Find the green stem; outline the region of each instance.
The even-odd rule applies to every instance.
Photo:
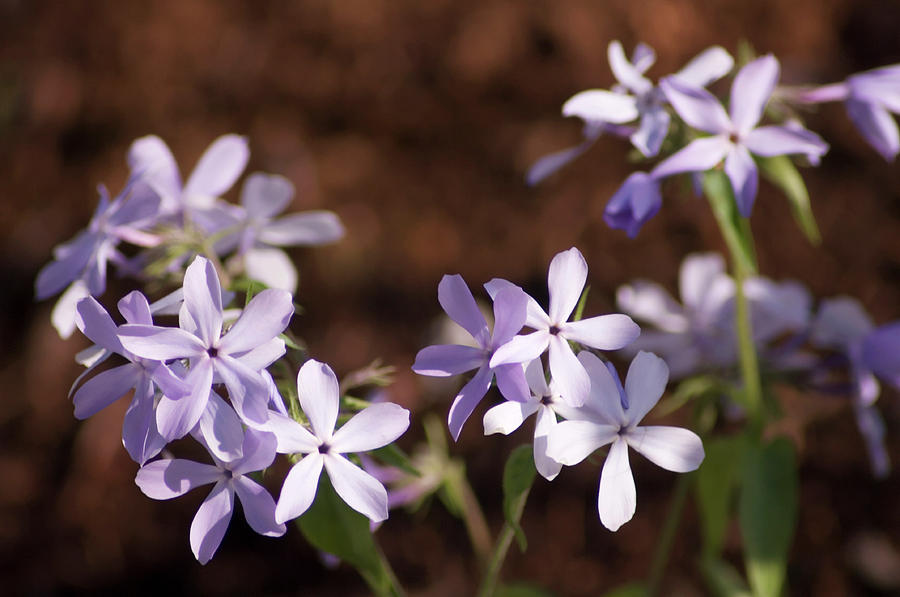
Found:
[[[458,497],[462,510],[461,514],[476,558],[481,563],[485,562],[490,554],[491,546],[491,535],[485,517],[478,501],[466,477],[464,466],[452,462],[450,466],[457,465],[447,474],[447,479],[452,483],[454,491]]]
[[[380,565],[382,569],[382,578],[378,578],[371,574],[360,569],[362,576],[373,592],[381,597],[405,597],[405,593],[398,579],[389,562],[380,547],[376,546],[376,551]],[[388,584],[386,586],[383,580],[387,580]]]
[[[754,343],[748,303],[744,290],[744,283],[748,275],[747,269],[737,256],[732,255],[735,286],[736,308],[735,312],[741,373],[744,384],[745,405],[750,423],[753,427],[757,428],[761,425],[762,413],[762,391],[757,354]]]
[[[487,567],[478,595],[480,597],[492,597],[496,590],[499,574],[515,535],[515,530],[508,520],[503,525]],[[522,494],[513,508],[513,513],[516,524],[520,521],[530,489]]]
[[[651,565],[649,576],[646,585],[646,597],[652,597],[656,595],[663,577],[677,529],[680,523],[689,489],[694,475],[681,475],[677,482],[674,494],[671,499],[669,510],[655,550]]]

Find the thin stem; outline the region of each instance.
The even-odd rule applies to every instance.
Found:
[[[480,597],[492,597],[495,593],[500,571],[515,535],[515,531],[512,525],[507,521],[503,525],[487,567],[478,595]],[[521,495],[512,512],[517,525],[521,518],[530,489]]]
[[[754,344],[748,304],[744,290],[744,284],[748,273],[740,259],[733,255],[733,264],[736,298],[736,308],[735,312],[741,372],[744,384],[745,404],[751,425],[757,427],[761,424],[762,390],[756,348]]]
[[[657,592],[661,583],[670,554],[676,531],[680,523],[689,488],[694,476],[685,474],[679,477],[670,504],[668,513],[656,547],[652,561],[649,575],[646,585],[646,597],[653,597]]]
[[[377,595],[385,597],[405,597],[406,594],[399,581],[388,560],[380,547],[376,546],[376,550],[379,562],[381,566],[383,578],[387,580],[389,584],[386,586],[380,579],[374,578],[369,573],[364,573],[363,577],[369,586]]]
[[[447,476],[452,482],[455,490],[460,500],[462,508],[462,517],[476,557],[479,562],[485,562],[489,556],[491,548],[491,534],[479,502],[466,477],[464,467],[457,464]]]

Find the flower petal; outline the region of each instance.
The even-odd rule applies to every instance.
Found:
[[[685,172],[704,172],[716,166],[727,156],[732,145],[726,136],[722,135],[711,136],[696,139],[680,150],[661,162],[651,171],[650,175],[657,179]]]
[[[494,324],[491,340],[491,346],[498,346],[507,342],[521,330],[525,323],[527,315],[528,295],[516,287],[509,287],[499,291],[493,298]]]
[[[464,424],[479,403],[490,388],[493,372],[487,366],[482,366],[471,380],[460,390],[451,406],[448,416],[448,427],[452,437],[456,442]]]
[[[636,491],[628,457],[627,442],[618,439],[611,447],[602,470],[598,495],[598,510],[600,519],[603,525],[614,532],[633,517],[636,507]]]
[[[240,201],[252,218],[263,219],[271,218],[284,211],[289,204],[294,194],[293,184],[287,179],[278,175],[272,175],[258,172],[249,175],[246,179],[242,188]]]
[[[639,115],[636,101],[634,97],[627,95],[599,89],[592,89],[577,93],[564,103],[562,110],[563,117],[575,116],[587,121],[598,121],[622,124],[635,120]]]
[[[76,306],[79,301],[91,294],[85,283],[81,280],[75,280],[58,299],[51,313],[51,322],[54,328],[62,339],[68,339],[76,328]]]
[[[686,332],[689,325],[682,308],[665,289],[655,283],[642,280],[635,280],[630,284],[618,287],[616,294],[616,301],[618,308],[639,319],[650,323],[660,330],[671,332]]]
[[[385,520],[388,516],[387,493],[383,485],[373,477],[340,455],[326,454],[324,458],[324,465],[334,488],[337,493],[350,507],[366,516],[375,523]]]
[[[327,443],[332,437],[338,414],[340,393],[338,381],[332,369],[326,364],[310,359],[299,370],[297,380],[297,386],[300,405],[309,420],[316,437]]]
[[[141,371],[133,365],[129,363],[100,373],[89,380],[76,391],[73,400],[75,417],[80,420],[90,417],[123,396],[140,382]]]
[[[225,481],[219,481],[199,508],[192,522],[190,530],[190,541],[193,552],[196,558],[201,564],[205,564],[211,559],[221,543],[232,516],[234,505],[234,491]]]
[[[682,473],[696,470],[702,462],[705,455],[701,439],[692,431],[678,427],[662,426],[645,426],[628,430],[624,437],[628,445],[662,468],[670,471]]]
[[[582,407],[578,411],[577,419],[588,419],[600,423],[623,427],[627,424],[627,419],[624,413],[619,386],[615,371],[610,369],[599,357],[587,351],[583,351],[578,354],[579,360],[587,372],[591,382],[591,390]]]
[[[559,391],[561,399],[571,406],[578,407],[582,405],[590,392],[591,383],[587,373],[572,351],[567,341],[560,335],[550,336],[549,349],[549,367],[551,374],[552,382]]]
[[[250,368],[240,361],[229,356],[221,354],[213,360],[216,371],[228,389],[229,397],[237,413],[246,424],[253,426],[261,426],[265,424],[268,418],[268,410],[267,406],[269,397],[268,389],[260,373]]]
[[[275,522],[275,502],[267,490],[252,480],[246,477],[241,477],[234,480],[233,484],[234,490],[241,503],[246,521],[253,530],[261,535],[274,537],[281,536],[287,531],[285,525]]]
[[[277,336],[286,329],[294,311],[293,303],[291,294],[285,290],[267,289],[255,295],[243,310],[239,318],[220,341],[218,346],[219,352],[231,355],[249,351],[264,344]]]
[[[183,283],[184,291],[184,306],[197,328],[197,334],[207,347],[211,347],[218,341],[222,328],[223,315],[222,300],[222,294],[217,272],[210,261],[198,255],[186,270]]]
[[[531,401],[527,403],[507,401],[491,408],[486,412],[483,418],[484,435],[499,433],[507,435],[519,428],[526,418],[537,411],[540,405],[537,401]]]
[[[92,297],[88,296],[78,301],[76,308],[76,317],[75,322],[80,331],[95,344],[118,354],[123,354],[124,349],[117,335],[117,327],[104,307]]]
[[[679,116],[689,125],[699,130],[713,134],[727,134],[731,132],[732,125],[727,113],[718,99],[704,88],[687,85],[676,77],[672,76],[661,79],[659,86]]]
[[[151,310],[149,303],[145,295],[139,291],[132,291],[117,302],[117,307],[120,313],[125,319],[127,323],[149,325],[153,325]]]
[[[364,452],[382,447],[392,442],[401,436],[409,427],[409,411],[394,403],[375,403],[357,413],[335,432],[330,443],[333,450],[339,453],[349,453]]]
[[[609,44],[607,54],[611,69],[618,82],[636,95],[640,95],[649,91],[653,86],[649,80],[642,76],[642,74],[627,58],[621,43],[616,39]]]
[[[652,157],[657,155],[668,132],[670,123],[669,113],[660,105],[646,110],[642,113],[639,127],[630,137],[632,144],[646,157]]]
[[[724,260],[719,253],[704,253],[702,254],[691,254],[684,259],[680,267],[679,277],[680,293],[683,304],[691,311],[702,311],[705,298],[715,281],[722,277],[727,277]]]
[[[862,342],[861,353],[862,362],[877,375],[891,383],[896,388],[900,389],[900,321],[878,327],[867,335]]]
[[[497,386],[503,396],[508,400],[519,402],[524,402],[528,401],[531,395],[522,365],[517,363],[501,365],[493,368],[496,379]]]
[[[246,474],[250,472],[260,471],[269,467],[275,459],[277,442],[276,436],[272,432],[251,428],[247,428],[244,434],[242,449],[243,454],[238,462],[233,463],[232,470],[235,474]]]
[[[755,163],[747,149],[741,145],[735,145],[727,156],[725,161],[724,170],[730,180],[739,212],[744,217],[749,217],[757,194],[758,184],[758,171]]]
[[[763,111],[774,89],[780,74],[780,66],[776,58],[769,54],[758,58],[741,68],[735,77],[732,85],[730,111],[732,121],[739,135],[743,136],[753,129],[762,117]]]
[[[547,455],[548,440],[549,436],[558,424],[554,411],[549,407],[541,404],[537,410],[536,424],[533,445],[533,456],[536,469],[546,480],[551,481],[557,476],[561,469],[562,465]]]
[[[301,453],[306,454],[316,452],[321,442],[301,424],[288,416],[270,412],[268,421],[265,428],[275,434],[277,441],[277,452],[291,454]]]
[[[551,337],[547,330],[539,330],[529,334],[514,336],[509,342],[498,348],[491,357],[489,365],[493,368],[504,364],[529,362],[541,355],[548,347]]]
[[[585,259],[577,248],[573,247],[568,250],[558,253],[551,262],[548,275],[549,301],[549,316],[552,323],[558,325],[568,320],[569,317],[580,299],[586,280],[588,269]]]
[[[818,135],[804,128],[794,129],[782,126],[763,126],[752,130],[744,139],[745,146],[754,154],[762,156],[772,156],[790,154],[803,154],[817,159],[827,152],[829,146]]]
[[[154,135],[148,135],[134,141],[128,151],[127,160],[132,173],[149,183],[157,193],[170,202],[179,196],[181,191],[181,183],[177,164],[169,148],[162,139]]]
[[[240,135],[228,134],[217,138],[207,149],[201,157],[184,187],[185,195],[200,195],[210,197],[218,197],[226,192],[242,174],[249,158],[249,151],[246,139]]]
[[[468,346],[456,345],[432,345],[424,348],[418,352],[412,370],[421,375],[440,377],[453,376],[479,367],[487,360],[484,350]]]
[[[344,236],[345,230],[338,216],[334,212],[323,210],[315,210],[288,215],[266,225],[259,232],[258,241],[266,244],[280,246],[316,246],[336,242]]]
[[[438,286],[438,295],[439,303],[450,318],[465,329],[481,346],[485,347],[490,337],[488,331],[487,324],[473,297],[471,292],[462,277],[458,274],[444,276]]]
[[[144,494],[153,499],[162,500],[171,499],[182,495],[194,488],[217,481],[225,477],[221,470],[214,466],[183,459],[164,459],[149,463],[140,468],[136,475],[135,482]]]
[[[633,359],[628,371],[625,382],[625,390],[628,400],[629,406],[626,412],[630,426],[636,425],[656,404],[665,390],[668,379],[669,371],[665,361],[652,353],[640,351]]]
[[[324,462],[322,454],[315,452],[305,457],[291,468],[284,481],[275,511],[275,521],[279,524],[302,515],[312,503],[315,497],[319,479]]]
[[[564,465],[570,466],[578,464],[599,448],[612,442],[618,438],[619,427],[581,420],[579,421],[564,421],[557,424],[548,437],[547,455],[554,460]]]
[[[157,426],[161,435],[169,441],[183,437],[196,425],[206,408],[211,389],[213,374],[212,363],[207,359],[202,359],[195,364],[185,381],[190,385],[191,391],[190,395],[174,400],[163,395],[157,406]]]
[[[531,296],[526,294],[527,298],[527,306],[526,321],[525,325],[534,329],[539,329],[549,327],[549,319],[547,315],[537,302]],[[484,284],[484,287],[493,301],[501,291],[506,288],[516,288],[521,290],[520,287],[506,280],[498,278],[495,278]]]
[[[846,103],[846,108],[850,118],[870,145],[879,152],[886,161],[893,161],[900,152],[900,132],[896,123],[888,111],[883,107],[873,103],[860,101],[850,98]]]
[[[712,46],[702,52],[671,77],[691,87],[704,87],[728,74],[734,66],[734,61],[730,54],[723,48],[719,46]]]
[[[581,155],[591,147],[596,141],[599,135],[586,138],[579,145],[548,154],[540,158],[531,165],[526,176],[526,183],[530,186],[535,186]]]
[[[199,338],[179,328],[171,328],[138,324],[126,324],[118,327],[119,340],[124,348],[138,357],[161,361],[205,355],[207,348]]]
[[[568,339],[590,347],[602,350],[618,350],[636,339],[640,334],[640,328],[629,316],[622,314],[608,314],[566,323],[562,328],[561,335]]]
[[[211,454],[221,461],[230,462],[241,458],[243,454],[242,447],[244,439],[243,427],[239,418],[232,407],[228,404],[214,392],[211,392],[206,407],[198,422],[200,431]]]
[[[270,288],[283,290],[292,293],[296,292],[298,281],[298,274],[292,260],[283,250],[275,248],[266,248],[256,247],[248,250],[241,256],[246,274],[249,278],[261,282]]]

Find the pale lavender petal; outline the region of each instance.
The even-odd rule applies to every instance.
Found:
[[[134,461],[141,465],[159,453],[166,444],[166,440],[159,434],[156,424],[156,418],[153,389],[148,379],[144,377],[135,392],[135,396],[124,416],[122,439],[124,447]]]
[[[562,328],[561,335],[568,339],[586,346],[602,350],[617,350],[634,341],[640,334],[640,328],[629,316],[622,314],[608,314],[566,323]]]
[[[490,337],[485,319],[474,300],[471,292],[463,279],[459,274],[443,276],[438,288],[438,295],[439,303],[450,318],[469,332],[481,346],[486,347]]]
[[[253,530],[261,535],[275,537],[283,535],[286,531],[285,525],[275,522],[275,502],[266,489],[247,477],[241,477],[233,480],[233,487],[242,506],[246,521]]]
[[[581,462],[599,448],[612,442],[618,438],[618,426],[600,424],[590,421],[577,420],[579,421],[564,421],[557,424],[548,438],[547,455],[555,461],[567,466],[572,466]]]
[[[340,455],[328,454],[324,458],[324,465],[334,488],[337,493],[350,507],[366,516],[375,523],[388,518],[387,493],[383,485],[373,477]]]
[[[822,300],[810,332],[810,339],[813,345],[819,347],[847,350],[850,345],[860,340],[873,329],[874,325],[862,305],[857,299],[849,297],[837,297]]]
[[[507,342],[521,330],[525,323],[527,315],[528,295],[518,288],[509,287],[499,291],[493,299],[494,325],[491,341],[491,346],[498,346]]]
[[[558,425],[555,412],[548,406],[542,405],[537,411],[536,424],[533,445],[533,457],[537,471],[547,480],[551,481],[557,476],[561,469],[562,465],[547,455],[548,440],[549,436]]]
[[[652,88],[652,84],[649,80],[642,76],[642,72],[637,69],[627,58],[621,43],[616,39],[609,44],[607,54],[611,69],[615,77],[619,83],[634,93],[638,95],[648,92]]]
[[[323,455],[318,452],[314,452],[305,457],[298,463],[292,467],[284,481],[275,511],[275,519],[277,523],[283,523],[288,520],[298,517],[306,511],[312,503],[315,497],[319,479],[324,463]]]
[[[850,86],[845,82],[840,82],[812,88],[803,88],[797,89],[789,96],[792,101],[803,103],[821,103],[847,100],[850,94]]]
[[[625,181],[609,201],[604,211],[604,219],[611,228],[624,230],[632,238],[636,237],[642,226],[660,210],[662,201],[658,180],[644,172],[633,172]]]
[[[722,277],[726,277],[724,259],[717,253],[689,254],[683,261],[680,267],[679,277],[680,293],[683,304],[690,310],[698,312],[704,310],[705,299],[714,283]]]
[[[619,427],[626,427],[628,420],[624,413],[617,374],[595,355],[587,351],[581,351],[577,357],[587,372],[591,382],[591,391],[580,411],[584,411],[584,414],[578,413],[577,419],[586,419]]]
[[[210,395],[213,373],[212,363],[207,359],[202,359],[196,363],[186,379],[192,390],[190,395],[174,400],[164,396],[160,400],[157,409],[157,424],[160,434],[169,441],[183,437],[197,424],[205,409]]]
[[[257,247],[247,250],[242,256],[245,272],[249,278],[261,282],[270,288],[283,290],[292,293],[296,291],[298,283],[298,273],[290,257],[282,249]]]
[[[508,400],[519,402],[524,402],[528,401],[530,397],[530,393],[528,385],[522,365],[517,363],[501,365],[492,369],[496,377],[497,386],[503,396]]]
[[[553,383],[560,393],[561,399],[571,406],[578,407],[582,405],[590,392],[591,384],[587,373],[572,351],[567,341],[560,335],[550,336],[549,357],[549,366]]]
[[[639,128],[630,137],[632,144],[646,157],[652,157],[657,155],[668,132],[670,123],[669,113],[661,105],[647,109],[642,113]]]
[[[528,300],[527,303],[526,326],[536,329],[548,328],[550,324],[548,316],[536,301],[531,296],[526,294]],[[498,278],[494,278],[483,285],[493,301],[502,289],[509,288],[515,288],[521,290],[520,287],[506,280]]]
[[[341,239],[346,232],[338,216],[330,211],[318,210],[288,215],[268,224],[261,229],[258,238],[260,242],[272,245],[283,246],[314,246],[332,243]]]
[[[900,322],[893,322],[879,327],[867,335],[862,343],[861,352],[861,358],[866,367],[872,370],[875,374],[891,383],[894,387],[900,389]]]
[[[256,426],[264,425],[268,419],[268,410],[267,405],[269,396],[268,389],[259,372],[252,369],[240,361],[229,356],[220,354],[217,358],[213,359],[216,373],[221,377],[228,390],[229,397],[237,413],[246,424]]]
[[[219,352],[231,355],[249,351],[269,341],[285,330],[288,325],[294,310],[291,294],[287,291],[274,289],[267,289],[255,295],[243,310],[239,318],[221,339],[218,345]]]
[[[703,172],[711,169],[720,163],[728,154],[733,145],[726,136],[722,135],[698,138],[674,154],[662,161],[651,171],[650,175],[657,179],[685,172]]]
[[[179,377],[167,366],[160,362],[155,366],[144,364],[144,366],[154,382],[159,388],[162,393],[172,399],[178,399],[191,393],[191,388],[184,380]]]
[[[672,332],[686,332],[689,325],[682,308],[669,294],[666,290],[656,283],[641,280],[637,280],[629,284],[618,288],[616,294],[616,303],[619,308],[634,317],[652,324],[661,330]]]
[[[483,418],[484,435],[499,433],[507,435],[518,429],[527,417],[535,413],[541,405],[536,400],[525,403],[508,401],[489,409],[485,414]]]
[[[71,336],[76,327],[76,307],[78,302],[91,294],[84,282],[76,279],[60,297],[56,303],[51,313],[51,323],[61,338],[66,339]]]
[[[631,96],[598,89],[593,89],[580,92],[565,102],[562,109],[563,116],[575,116],[590,121],[600,121],[621,124],[635,120],[639,115],[636,99]]]
[[[577,248],[573,247],[555,255],[550,264],[548,276],[549,300],[549,316],[552,323],[558,325],[566,321],[579,301],[587,277],[588,267],[584,258]]]
[[[728,74],[734,66],[734,60],[726,50],[719,46],[712,46],[702,52],[671,77],[687,85],[695,87],[704,87]]]
[[[732,85],[730,111],[732,121],[738,134],[744,135],[754,128],[761,118],[765,107],[774,89],[780,74],[780,67],[778,61],[773,55],[769,54],[756,59],[741,68],[735,77]]]
[[[285,342],[279,336],[268,341],[248,352],[234,356],[246,366],[255,371],[261,371],[265,369],[285,354]]]
[[[794,129],[781,126],[763,126],[752,130],[743,140],[744,145],[754,154],[764,156],[772,156],[788,154],[800,154],[811,156],[817,159],[827,152],[829,146],[818,135],[806,129]]]
[[[213,264],[202,256],[197,256],[186,270],[183,283],[184,291],[184,307],[197,327],[197,334],[207,347],[211,347],[219,338],[222,328],[222,293],[217,273]]]
[[[120,313],[125,319],[127,323],[136,324],[152,325],[153,324],[150,306],[145,296],[139,291],[131,291],[116,304]]]
[[[127,160],[132,172],[148,182],[162,197],[170,200],[179,196],[181,189],[181,183],[177,165],[171,152],[163,140],[153,134],[137,139],[132,143],[127,156]]]
[[[288,206],[294,194],[294,187],[288,179],[278,175],[272,175],[256,172],[247,177],[242,188],[240,201],[247,211],[248,215],[254,218],[266,219],[271,218],[280,213]]]
[[[222,135],[210,145],[201,157],[184,187],[185,195],[201,195],[211,197],[218,197],[227,191],[241,175],[249,158],[249,150],[245,138],[234,134]]]
[[[651,353],[642,351],[633,359],[627,374],[625,384],[625,390],[630,408],[625,412],[632,427],[641,421],[644,417],[656,404],[665,390],[669,373],[667,365],[662,359]]]
[[[117,327],[104,307],[97,302],[93,297],[86,297],[78,301],[76,308],[76,324],[79,329],[86,337],[99,346],[116,353],[123,355],[124,349],[117,335]]]
[[[409,428],[409,411],[394,403],[376,403],[357,413],[335,432],[330,442],[333,451],[339,453],[349,453],[364,452],[382,447],[392,442],[401,436]]]
[[[629,462],[627,445],[625,441],[617,440],[611,447],[602,470],[598,495],[598,510],[600,519],[603,525],[614,532],[633,517],[636,507],[636,491],[634,481]]]
[[[285,415],[270,412],[268,421],[265,428],[275,434],[277,441],[277,452],[291,454],[301,453],[305,454],[316,452],[322,442],[298,422]]]
[[[891,464],[890,456],[885,442],[886,430],[884,421],[877,409],[873,406],[853,405],[857,424],[866,446],[871,467],[875,477],[881,479],[886,477],[890,474]]]
[[[468,383],[460,390],[450,408],[448,416],[448,427],[452,437],[456,441],[464,424],[489,389],[493,375],[492,371],[486,366],[482,366]]]
[[[699,130],[713,134],[729,134],[732,130],[732,125],[727,113],[718,99],[705,89],[688,85],[672,76],[661,79],[659,86],[679,116],[689,125]]]
[[[503,364],[529,362],[542,354],[548,347],[551,337],[547,330],[539,330],[529,334],[515,336],[507,343],[497,349],[491,358],[490,363],[491,369]]]
[[[123,396],[138,384],[142,373],[134,365],[129,363],[100,373],[89,380],[76,391],[73,400],[75,418],[80,419],[85,419],[95,414]]]
[[[190,530],[190,541],[193,552],[196,558],[201,564],[205,564],[211,559],[221,543],[232,516],[234,505],[234,491],[225,481],[219,481],[199,508],[192,522]]]
[[[153,499],[162,500],[170,499],[180,496],[197,487],[218,481],[224,477],[224,473],[215,466],[182,459],[164,459],[145,464],[137,473],[135,482],[144,494]]]
[[[221,461],[231,462],[242,457],[243,453],[242,448],[244,437],[243,428],[240,420],[233,408],[213,391],[209,397],[206,407],[198,422],[200,431],[211,454]]]
[[[655,50],[646,44],[639,42],[635,47],[631,58],[631,62],[639,73],[643,74],[655,63],[656,57]]]
[[[327,443],[332,437],[338,414],[340,394],[338,381],[332,369],[326,364],[310,359],[299,370],[297,380],[297,386],[300,405],[309,420],[316,437]]]
[[[526,380],[531,391],[537,396],[542,397],[550,394],[550,390],[548,386],[546,377],[542,361],[538,357],[528,363],[525,370]]]
[[[858,101],[851,98],[846,103],[847,112],[850,118],[870,145],[879,152],[885,160],[892,161],[900,151],[900,132],[896,123],[888,111],[882,107],[873,103]]]
[[[412,370],[421,375],[440,377],[456,375],[479,367],[483,365],[487,357],[484,350],[468,346],[456,345],[432,345],[424,348],[418,352]]]
[[[137,356],[153,360],[163,361],[180,358],[195,357],[205,354],[207,347],[199,338],[179,328],[170,328],[137,324],[126,324],[118,327],[118,336],[124,348]]]
[[[274,433],[249,428],[244,432],[243,445],[243,454],[240,460],[234,463],[231,468],[235,475],[243,475],[248,473],[265,469],[272,465],[276,455],[277,439]]]
[[[724,170],[730,180],[739,212],[744,217],[749,217],[757,194],[758,184],[758,169],[750,154],[743,145],[735,145],[731,150],[725,160]]]
[[[550,176],[588,150],[596,141],[599,135],[587,138],[578,145],[543,156],[533,163],[526,176],[526,183],[530,186],[536,185],[546,178]]]
[[[660,426],[646,426],[628,430],[624,437],[628,445],[659,466],[670,471],[682,473],[696,470],[702,462],[705,455],[701,439],[692,431],[678,427]]]
[[[37,300],[42,300],[56,294],[74,280],[80,277],[85,267],[91,259],[99,239],[97,233],[82,232],[72,241],[55,249],[54,254],[55,259],[46,265],[39,271],[35,284],[35,292]]]

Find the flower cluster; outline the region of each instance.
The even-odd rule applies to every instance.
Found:
[[[634,516],[635,488],[626,453],[629,445],[662,467],[677,472],[695,470],[705,456],[700,438],[688,430],[670,427],[638,427],[641,420],[661,398],[670,374],[663,359],[644,351],[635,356],[623,387],[614,369],[589,350],[573,351],[572,343],[588,349],[616,350],[635,342],[641,330],[628,315],[611,314],[570,321],[587,279],[587,264],[575,247],[555,255],[550,265],[548,279],[550,303],[548,312],[516,285],[497,278],[484,285],[494,302],[495,324],[492,337],[468,289],[459,276],[445,276],[439,286],[439,299],[448,316],[472,334],[479,347],[444,345],[426,347],[418,353],[413,370],[422,375],[447,376],[478,368],[476,375],[462,388],[450,409],[448,423],[454,439],[489,388],[495,373],[505,402],[489,409],[483,417],[484,434],[510,433],[519,428],[527,417],[536,415],[533,448],[535,466],[544,479],[553,480],[564,466],[577,464],[603,445],[612,444],[601,478],[597,509],[603,524],[613,532]],[[517,334],[523,326],[535,330],[527,334]],[[547,368],[540,357],[547,352]]]
[[[625,230],[630,237],[636,236],[643,225],[658,212],[662,203],[660,184],[664,178],[683,173],[700,174],[721,167],[727,175],[740,215],[750,216],[758,190],[759,160],[779,156],[802,156],[808,164],[817,165],[829,147],[817,134],[805,128],[789,106],[844,100],[851,118],[867,140],[885,159],[892,160],[900,150],[900,133],[889,112],[900,113],[900,66],[894,65],[850,76],[845,82],[814,88],[779,87],[780,64],[773,55],[764,55],[745,64],[734,74],[727,112],[722,102],[705,87],[730,73],[735,65],[730,55],[720,47],[709,48],[678,72],[662,78],[656,86],[643,75],[656,60],[652,49],[639,43],[629,62],[618,40],[609,44],[609,63],[618,83],[610,90],[591,89],[576,94],[563,105],[563,116],[576,116],[585,122],[585,141],[579,146],[541,158],[532,167],[526,179],[535,184],[587,150],[603,131],[628,138],[645,159],[668,153],[647,172],[633,172],[608,202],[603,216],[610,227]],[[766,111],[770,101],[776,101],[786,110]],[[669,126],[676,116],[683,125]],[[773,121],[783,114],[791,114],[780,122]],[[638,126],[627,124],[639,120]]]

